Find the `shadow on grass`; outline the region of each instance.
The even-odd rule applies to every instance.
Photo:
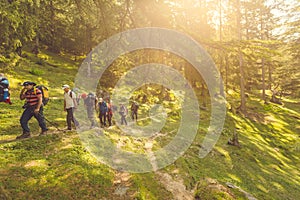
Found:
[[[25,140],[12,142],[0,145],[1,156],[0,181],[0,198],[3,199],[96,199],[109,196],[109,189],[112,185],[113,173],[105,166],[97,162],[81,145],[80,141],[75,133],[71,133],[64,135],[50,135],[43,137],[36,137]]]

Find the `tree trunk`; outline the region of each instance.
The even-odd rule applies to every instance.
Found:
[[[39,52],[39,21],[38,23],[39,15],[39,0],[35,0],[34,3],[35,14],[37,19],[36,24],[36,31],[35,44],[33,49],[32,52],[37,56]]]
[[[240,96],[241,104],[239,108],[239,110],[243,113],[247,112],[246,111],[246,105],[245,88],[245,78],[243,66],[243,59],[242,54],[241,47],[239,47],[239,51],[238,52],[239,56],[239,60],[240,78]],[[240,0],[237,0],[237,18],[238,36],[238,41],[240,41],[242,40],[241,27],[241,13]],[[239,45],[241,45],[240,43]]]
[[[262,99],[264,102],[265,104],[266,102],[266,98],[265,89],[266,91],[265,84],[265,60],[266,59],[262,58]]]
[[[265,80],[265,60],[266,59],[262,58],[262,101],[263,99],[264,103],[268,103],[266,101],[266,96],[265,89],[266,91]],[[264,26],[263,17],[262,8],[260,8],[260,27],[261,25],[260,30],[260,39],[263,40],[264,38]]]
[[[269,79],[268,77],[268,89],[271,90],[272,78],[272,70],[270,64],[268,66]]]
[[[228,92],[228,81],[229,67],[229,62],[228,57],[226,54],[225,60],[226,64],[224,65],[226,66],[225,69],[225,88],[227,94]]]
[[[39,39],[38,32],[35,39],[35,44],[33,49],[32,52],[33,53],[37,56],[39,52]]]
[[[92,54],[91,52],[88,56],[87,63],[87,77],[90,78],[91,76],[91,66],[92,58]]]
[[[223,64],[222,55],[222,51],[221,49],[220,56],[220,83],[220,95],[224,97],[225,97],[224,88],[223,82],[222,79],[222,70]],[[222,0],[219,0],[219,25],[220,23],[219,32],[219,37],[221,43],[222,41]]]
[[[240,111],[244,113],[246,112],[246,104],[245,87],[245,78],[243,66],[243,59],[241,50],[239,50],[239,61],[240,77],[240,92],[241,104],[239,108]]]
[[[50,28],[51,40],[51,46],[54,51],[58,53],[59,52],[59,48],[55,46],[55,9],[53,4],[53,0],[50,0],[50,4],[51,20]]]
[[[220,55],[220,84],[219,82],[220,86],[220,95],[224,97],[225,97],[224,87],[222,77],[222,72],[223,62],[221,54],[222,55],[221,53]]]

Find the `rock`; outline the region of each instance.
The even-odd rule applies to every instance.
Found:
[[[233,184],[228,182],[226,183],[227,187],[235,189],[237,189],[242,193],[243,193],[248,200],[258,200],[250,194],[245,191],[237,186],[236,186]]]

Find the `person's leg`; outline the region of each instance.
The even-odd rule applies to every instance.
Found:
[[[124,116],[125,115],[121,114],[121,125],[123,125],[124,121]]]
[[[134,111],[131,111],[131,117],[134,122]]]
[[[91,123],[91,128],[94,127],[95,127],[95,125],[94,112],[93,108],[88,108],[87,110],[87,114],[88,118]]]
[[[21,126],[23,130],[23,132],[30,132],[29,126],[28,125],[28,121],[32,118],[33,114],[33,109],[31,108],[26,108],[23,113],[20,119]]]
[[[106,113],[103,114],[104,122],[104,126],[106,126]]]
[[[66,109],[67,113],[66,119],[67,121],[68,130],[71,130],[72,128],[71,124],[72,118],[72,108],[68,108],[70,109]]]
[[[79,125],[79,123],[76,119],[74,115],[74,108],[70,109],[72,110],[72,116],[71,114],[72,118],[72,121],[77,128]]]
[[[46,124],[44,118],[43,111],[43,107],[41,107],[39,112],[38,114],[34,114],[34,116],[37,120],[39,124],[39,126],[40,126],[42,130],[42,134],[45,134],[48,129],[47,130]]]
[[[100,112],[99,116],[100,120],[100,124],[102,127],[103,123],[103,114]]]
[[[125,114],[124,116],[124,121],[125,125],[127,125],[126,116]]]
[[[90,120],[91,120],[91,125],[92,127],[96,127],[96,124],[94,116],[92,116]]]
[[[32,118],[33,114],[33,109],[31,108],[26,108],[23,112],[21,118],[20,117],[20,122],[23,132],[24,133],[16,138],[18,139],[30,137],[30,130],[28,125],[28,121]]]
[[[112,124],[112,114],[108,114],[108,121],[110,127]]]

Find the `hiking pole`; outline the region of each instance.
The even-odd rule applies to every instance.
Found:
[[[46,120],[49,124],[53,126],[59,131],[65,132],[65,131],[59,128],[58,129],[58,125],[56,123],[52,122],[46,118],[46,117],[41,115],[41,113],[37,113]]]
[[[45,117],[43,118],[51,125],[55,127],[58,131],[62,131],[65,132],[65,131],[59,128],[58,127],[56,123],[55,124],[49,120]]]

